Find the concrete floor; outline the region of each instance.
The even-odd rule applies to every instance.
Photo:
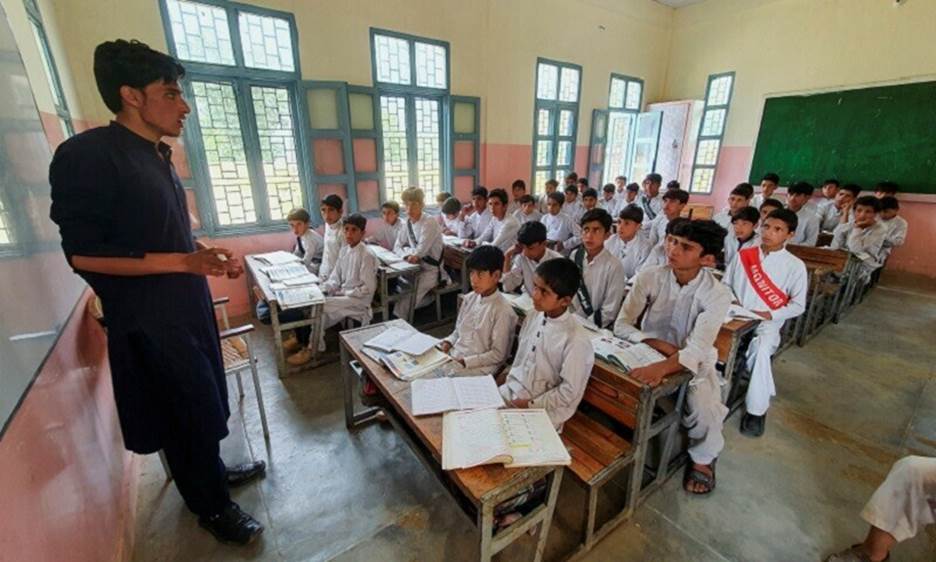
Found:
[[[791,347],[774,362],[778,394],[770,411],[766,436],[756,440],[739,435],[737,414],[726,423],[726,447],[718,466],[718,488],[710,497],[690,497],[680,489],[680,477],[673,478],[591,552],[584,560],[788,561],[817,560],[829,552],[859,541],[867,530],[857,513],[896,459],[907,454],[936,455],[936,290],[895,282],[877,289],[839,325],[829,326],[804,348]],[[338,364],[278,379],[272,363],[270,331],[262,329],[258,337],[263,389],[271,428],[271,442],[264,444],[252,388],[231,418],[231,435],[221,449],[229,464],[252,458],[268,460],[269,472],[264,481],[233,492],[235,500],[267,526],[262,540],[247,548],[222,546],[198,526],[172,485],[167,485],[155,455],[144,459],[138,507],[134,561],[259,560],[293,561],[304,560],[471,560],[475,553],[472,525],[393,431],[375,424],[351,435],[344,429]],[[567,478],[546,556],[555,558],[574,536],[573,522],[583,497]],[[936,557],[936,527],[895,548],[892,561],[933,561]],[[500,560],[525,560],[525,545],[501,555]]]

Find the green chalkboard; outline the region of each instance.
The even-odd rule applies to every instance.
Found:
[[[936,81],[907,84],[859,89],[820,94],[767,98],[765,104],[751,170],[751,182],[756,184],[767,171],[779,173],[783,186],[797,181],[807,181],[814,184],[831,177],[869,189],[880,180],[896,181],[903,192],[936,194]]]

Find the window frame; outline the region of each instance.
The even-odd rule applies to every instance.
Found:
[[[24,0],[24,4],[28,21],[35,29],[39,42],[37,46],[48,63],[49,69],[50,88],[53,90],[53,94],[60,100],[58,104],[53,102],[57,116],[65,125],[64,135],[67,139],[75,134],[73,119],[66,98],[58,68],[53,55],[39,7],[35,0]]]
[[[736,81],[736,76],[734,71],[709,74],[707,81],[703,110],[699,125],[693,157],[693,161],[690,173],[688,191],[695,194],[710,195],[714,188],[714,181],[721,150],[722,149],[730,106]],[[712,86],[715,80],[728,76],[732,77],[727,99],[724,104],[709,104],[709,99]],[[720,133],[716,135],[702,135],[705,122],[705,116],[708,111],[724,109],[725,113]],[[708,140],[718,140],[718,150],[716,151],[714,164],[698,164],[699,148],[702,142]],[[708,189],[704,190],[697,189],[694,183],[696,169],[712,169],[712,179]]]
[[[534,99],[533,110],[531,160],[531,193],[537,193],[543,188],[536,183],[537,172],[548,171],[553,179],[557,180],[561,185],[564,178],[556,178],[558,147],[560,141],[559,128],[559,121],[562,110],[571,110],[573,114],[572,132],[570,136],[562,135],[563,140],[571,139],[572,145],[568,169],[574,172],[577,143],[577,137],[580,118],[579,113],[581,102],[581,94],[584,75],[582,65],[541,57],[537,57],[534,67],[534,88],[533,95]],[[558,70],[557,81],[557,94],[555,100],[542,100],[538,97],[539,87],[539,68],[541,64],[556,66]],[[577,70],[579,75],[575,102],[560,101],[562,68]],[[546,136],[538,134],[538,115],[540,108],[554,112],[551,132]],[[537,166],[537,148],[540,140],[547,140],[552,142],[552,152],[549,166]]]
[[[643,110],[645,89],[645,83],[643,79],[638,77],[612,72],[609,78],[608,103],[608,116],[606,124],[604,164],[602,168],[602,176],[606,174],[608,162],[610,162],[609,153],[611,148],[610,137],[610,127],[613,115],[620,114],[629,114],[632,118],[625,153],[626,169],[619,174],[632,179],[633,163],[635,147],[635,136],[638,117]],[[611,107],[611,93],[615,80],[622,80],[626,83],[623,103],[622,107]],[[638,83],[640,87],[640,94],[636,110],[627,107],[627,87],[630,82]],[[610,183],[609,178],[602,177],[604,183]]]

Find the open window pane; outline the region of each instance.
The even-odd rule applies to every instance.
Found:
[[[696,162],[697,165],[715,165],[717,161],[718,151],[720,147],[720,139],[710,139],[708,140],[700,140],[697,147]]]
[[[557,147],[557,151],[556,164],[559,166],[570,166],[572,163],[572,141],[559,141]]]
[[[693,172],[690,188],[692,192],[703,193],[710,193],[712,189],[715,168],[696,168]]]
[[[442,190],[441,175],[442,169],[440,147],[440,101],[433,99],[415,98],[415,123],[417,158],[417,184],[425,193],[427,201],[435,201],[435,195]]]
[[[625,108],[639,111],[642,92],[642,83],[635,81],[628,81],[627,86],[627,92]]]
[[[555,100],[557,97],[558,81],[559,70],[555,65],[540,63],[538,64],[537,87],[537,98],[545,100]]]
[[[609,99],[609,108],[623,108],[625,101],[625,95],[627,83],[624,79],[612,78]]]
[[[726,105],[730,98],[733,76],[727,75],[714,79],[711,83],[708,98],[706,104],[711,106]]]
[[[385,185],[385,199],[400,201],[401,192],[409,185],[408,147],[407,140],[406,107],[405,98],[400,96],[381,96],[380,100],[383,141]]]
[[[403,39],[381,35],[374,35],[375,61],[377,67],[377,79],[381,82],[408,85],[412,84],[409,48],[409,42]]]
[[[263,171],[270,211],[270,219],[282,221],[293,208],[302,207],[303,202],[295,135],[293,113],[289,90],[280,87],[251,87]]]
[[[0,245],[9,245],[14,243],[14,239],[9,214],[2,198],[0,198]]]
[[[541,140],[537,141],[536,150],[536,166],[549,166],[552,162],[552,141],[545,141]]]
[[[568,67],[563,67],[561,71],[561,79],[559,95],[559,100],[565,102],[577,102],[578,98],[579,78],[580,72],[576,69]]]
[[[225,65],[234,65],[235,61],[226,10],[220,7],[186,0],[166,0],[176,53],[179,59],[191,61]]]
[[[561,110],[560,113],[558,136],[570,136],[573,134],[574,114],[571,110]]]
[[[295,66],[292,47],[293,42],[289,22],[285,19],[260,15],[247,12],[239,12],[239,19],[240,35],[245,67],[256,68],[291,72],[295,71]]]
[[[603,177],[608,181],[620,175],[628,175],[628,158],[635,118],[634,114],[626,112],[610,112],[608,126],[605,167]]]
[[[723,132],[726,113],[726,109],[705,110],[700,135],[703,136],[720,136]]]
[[[446,51],[442,46],[419,42],[415,42],[415,49],[416,75],[416,85],[421,87],[438,88],[443,89],[447,87],[446,56]]]
[[[551,135],[552,130],[552,111],[545,109],[539,109],[537,112],[537,134],[543,136]]]

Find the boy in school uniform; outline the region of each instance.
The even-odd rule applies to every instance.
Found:
[[[795,234],[789,243],[799,245],[816,246],[820,228],[820,219],[812,206],[808,204],[814,192],[814,187],[806,182],[796,182],[787,190],[787,208],[797,214],[798,224]]]
[[[743,207],[736,212],[732,218],[731,224],[725,239],[723,266],[728,267],[737,253],[741,250],[759,245],[760,240],[757,234],[757,226],[760,221],[760,212],[753,207]]]
[[[516,238],[520,225],[519,221],[514,216],[507,214],[507,208],[508,198],[505,190],[497,188],[490,191],[488,201],[488,205],[492,216],[485,229],[476,238],[465,241],[464,246],[468,248],[472,248],[486,242],[498,247],[503,252],[516,245]]]
[[[603,186],[602,191],[602,197],[598,204],[598,206],[608,212],[612,217],[616,217],[619,213],[620,200],[615,197],[615,185],[612,183],[608,183]]]
[[[570,187],[570,186],[575,187],[577,184],[579,178],[577,172],[571,172],[565,176],[563,188]]]
[[[526,193],[526,186],[524,180],[518,179],[513,181],[511,188],[511,199],[507,207],[507,213],[513,215],[520,211],[521,205],[520,200]]]
[[[522,286],[526,294],[532,295],[534,286],[533,281],[536,267],[544,261],[563,257],[560,253],[547,248],[547,231],[545,225],[539,222],[528,222],[520,226],[517,238],[517,245],[505,253],[504,271],[501,281],[504,291],[512,293]]]
[[[663,204],[663,199],[660,195],[660,188],[662,181],[662,175],[655,173],[649,173],[643,181],[643,192],[638,199],[639,204],[644,213],[645,225],[653,221],[662,210]]]
[[[568,216],[573,225],[578,223],[585,210],[579,197],[579,191],[576,185],[571,185],[564,188],[564,202],[562,206],[561,212]]]
[[[666,190],[675,189],[679,189],[681,188],[681,184],[676,180],[672,180],[667,183]]]
[[[605,249],[604,244],[611,232],[612,217],[602,209],[594,209],[585,213],[580,222],[582,244],[572,255],[572,259],[582,274],[582,281],[572,304],[574,312],[580,316],[589,320],[598,328],[607,328],[616,318],[625,294],[627,278],[620,260]]]
[[[325,223],[323,235],[324,245],[321,265],[319,271],[319,279],[327,279],[335,266],[341,247],[345,244],[341,223],[343,201],[339,195],[331,194],[322,199],[320,209],[321,214]]]
[[[578,269],[572,261],[564,257],[543,262],[536,268],[532,298],[536,313],[524,321],[515,358],[504,383],[498,388],[508,408],[543,408],[558,431],[575,412],[582,398],[594,364],[594,351],[585,328],[574,318],[569,308],[581,281]]]
[[[581,199],[584,212],[587,212],[598,207],[598,191],[592,188],[587,188],[582,191],[582,195]]]
[[[763,176],[761,183],[761,192],[754,196],[751,202],[751,206],[758,208],[768,199],[773,198],[773,195],[779,185],[780,180],[778,175],[775,173],[768,173]]]
[[[498,288],[505,261],[504,253],[495,246],[478,246],[467,256],[464,265],[468,270],[472,291],[466,295],[458,312],[454,331],[440,343],[440,349],[451,356],[458,365],[456,374],[460,376],[467,375],[497,375],[505,363],[511,350],[517,320],[517,316],[510,304]]]
[[[548,212],[548,199],[550,194],[556,192],[558,188],[558,182],[554,179],[548,179],[544,185],[544,194],[539,197],[537,204],[537,209],[544,217]]]
[[[471,206],[467,206],[462,210],[460,218],[462,224],[457,236],[464,239],[471,239],[479,236],[487,227],[491,219],[491,213],[488,207],[488,190],[482,186],[478,186],[472,190],[472,202]]]
[[[753,188],[750,183],[743,182],[738,184],[730,193],[728,199],[728,206],[714,215],[713,220],[727,230],[731,230],[732,219],[739,210],[748,206],[753,196]]]
[[[840,222],[841,214],[852,205],[855,200],[860,196],[861,187],[853,184],[847,184],[837,190],[836,195],[831,205],[824,205],[825,201],[820,202],[820,229],[824,232],[832,232]]]
[[[369,323],[372,316],[372,303],[377,284],[377,258],[362,242],[367,223],[366,217],[356,213],[342,219],[342,227],[345,245],[341,248],[337,262],[330,275],[321,285],[321,289],[326,298],[323,310],[323,317],[319,341],[309,345],[318,345],[319,352],[325,350],[325,330],[338,324],[346,318],[351,318],[365,324]],[[307,347],[287,358],[288,364],[296,366],[306,364],[313,358],[312,348]]]
[[[648,255],[652,247],[645,231],[640,228],[643,220],[643,212],[637,205],[631,204],[623,208],[618,216],[617,230],[616,234],[608,238],[605,242],[605,247],[611,254],[619,259],[622,265],[626,278],[631,279],[635,274]]]
[[[640,190],[640,186],[635,182],[631,182],[633,183],[628,184],[625,189],[624,204],[638,204],[638,198]]]
[[[833,239],[830,245],[830,249],[845,249],[854,255],[862,262],[861,266],[860,277],[863,281],[869,280],[873,272],[883,264],[884,245],[887,234],[887,228],[876,219],[881,207],[879,199],[873,196],[862,196],[855,200],[854,204],[843,212],[839,224],[833,232]]]
[[[519,198],[518,202],[521,207],[512,215],[519,221],[521,225],[527,222],[538,221],[542,218],[542,214],[538,211],[535,198],[532,195],[526,194]]]
[[[442,191],[436,194],[435,199],[436,205],[440,208],[444,203],[445,201],[452,197],[452,194],[447,192]]]
[[[324,241],[321,235],[310,227],[310,214],[304,209],[298,208],[292,210],[287,216],[287,221],[292,232],[296,237],[296,242],[292,253],[300,258],[303,265],[312,273],[318,274],[322,260]]]
[[[408,263],[421,265],[421,270],[417,277],[415,290],[403,296],[397,304],[397,310],[408,311],[415,293],[415,306],[419,307],[429,291],[439,284],[441,276],[440,268],[444,247],[442,235],[438,222],[424,213],[424,193],[420,188],[410,187],[403,191],[401,196],[407,213],[407,218],[394,247],[394,253],[406,259]]]
[[[760,217],[761,223],[765,220],[768,215],[774,210],[784,208],[783,204],[780,200],[772,198],[768,198],[761,203],[759,207]]]
[[[771,397],[776,394],[770,359],[780,344],[780,331],[785,321],[804,313],[809,280],[805,263],[785,249],[786,242],[792,238],[797,228],[798,217],[789,209],[779,209],[772,212],[761,227],[760,244],[740,250],[734,260],[728,266],[722,281],[732,290],[741,306],[762,317],[746,355],[746,365],[751,377],[745,400],[746,412],[741,421],[741,433],[755,438],[763,435]]]
[[[392,251],[394,247],[399,234],[404,227],[403,221],[400,218],[400,205],[395,201],[387,201],[381,205],[381,213],[384,224],[384,228],[379,231],[375,235],[368,238],[365,242],[369,244],[376,244]]]
[[[880,222],[884,225],[887,230],[884,245],[884,257],[886,259],[894,249],[903,245],[906,239],[908,228],[908,223],[904,218],[899,216],[899,202],[896,197],[890,196],[885,196],[880,199],[881,203]]]
[[[724,445],[723,422],[728,410],[722,403],[718,374],[715,369],[718,356],[714,343],[733,299],[730,289],[715,278],[710,268],[723,243],[725,230],[710,220],[678,219],[672,223],[667,241],[667,264],[638,273],[614,326],[615,336],[634,342],[644,342],[664,354],[668,359],[631,371],[630,376],[655,387],[668,375],[686,368],[694,374],[687,397],[687,414],[683,422],[689,429],[691,461],[683,484],[688,493],[707,494],[716,488],[715,462]]]
[[[654,266],[663,265],[667,262],[666,249],[667,230],[669,223],[681,216],[682,211],[689,200],[689,193],[680,189],[674,189],[666,192],[663,196],[663,205],[659,214],[647,226],[646,221],[642,228],[647,229],[647,236],[652,249],[637,271]]]
[[[546,198],[548,202],[547,213],[541,218],[541,222],[546,226],[548,243],[557,251],[561,253],[565,251],[569,240],[573,235],[573,228],[571,220],[565,213],[562,213],[562,207],[565,199],[563,193],[553,192]]]
[[[620,175],[615,178],[614,182],[615,190],[615,198],[619,201],[625,201],[627,198],[627,180],[626,176]]]
[[[841,188],[841,184],[837,179],[831,178],[824,181],[820,189],[821,195],[822,196],[819,201],[815,203],[816,211],[822,218],[827,208],[834,205],[835,199],[837,194]]]
[[[897,183],[889,181],[882,181],[875,185],[874,192],[874,196],[880,199],[886,196],[896,197],[897,192],[899,191],[899,187]]]
[[[460,218],[460,214],[462,209],[462,205],[460,201],[454,197],[450,197],[441,206],[442,231],[444,235],[456,236],[463,226],[463,222]]]

